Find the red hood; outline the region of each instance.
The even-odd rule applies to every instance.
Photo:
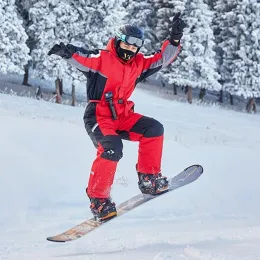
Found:
[[[135,57],[135,56],[129,60],[128,61],[124,61],[118,57],[117,52],[116,54],[115,43],[115,39],[113,38],[109,40],[107,44],[106,49],[107,50],[114,54],[121,62],[126,63],[131,63],[132,61]]]
[[[107,50],[113,53],[113,54],[117,55],[116,52],[114,38],[113,38],[109,40],[107,44],[106,49]]]

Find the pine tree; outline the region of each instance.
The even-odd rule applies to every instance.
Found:
[[[185,9],[185,4],[187,0],[182,1],[178,0],[156,0],[154,4],[157,11],[156,14],[156,32],[158,40],[161,42],[167,38],[169,37],[172,24],[173,17],[179,12],[183,13]]]
[[[173,73],[165,75],[169,83],[173,83],[179,86],[189,86],[195,88],[214,90],[219,90],[222,86],[218,83],[219,75],[216,71],[216,65],[214,47],[214,39],[213,32],[211,28],[212,16],[212,11],[210,11],[208,6],[201,0],[196,0],[187,2],[185,12],[185,21],[187,25],[184,32],[183,43],[182,50],[178,60],[175,65]]]
[[[156,26],[156,13],[157,9],[155,8],[154,1],[152,0],[145,0],[147,1],[139,0],[134,0],[132,1],[124,1],[124,6],[127,8],[128,14],[125,18],[125,23],[128,23],[133,24],[139,27],[143,30],[145,38],[144,45],[142,48],[142,52],[146,53],[149,52],[153,52],[158,41],[155,30]]]
[[[260,97],[260,47],[259,43],[260,39],[260,4],[255,0],[239,0],[235,10],[236,17],[237,39],[236,50],[234,53],[234,57],[232,69],[232,81],[234,82],[234,86],[226,86],[225,90],[233,94],[239,95],[245,98]]]
[[[187,0],[182,1],[178,0],[164,1],[166,0],[158,0],[156,1],[155,2],[155,6],[157,10],[156,23],[157,43],[157,47],[158,49],[161,45],[162,41],[168,38],[169,38],[171,30],[172,25],[172,21],[175,15],[179,12],[181,12],[181,16],[183,20],[184,17],[185,7]],[[157,73],[156,77],[161,79],[162,83],[162,84],[166,84],[163,82],[173,83],[173,81],[169,82],[171,77],[174,77],[175,72],[175,68],[178,66],[179,62],[178,63],[179,57],[178,60],[174,62],[174,65],[169,66]]]
[[[87,7],[83,2],[85,1],[79,1],[78,8],[82,5],[81,9],[85,12],[88,17],[84,26],[88,26],[87,35],[85,32],[85,39],[87,43],[90,48],[103,48],[106,46],[107,42],[110,38],[115,36],[116,29],[122,24],[124,23],[124,18],[128,15],[123,5],[124,0],[94,0],[96,1],[91,0]]]
[[[208,5],[210,10],[214,10],[214,6],[215,0],[205,0],[204,2]]]
[[[24,29],[22,24],[22,20],[18,18],[15,4],[15,0],[1,0],[0,5],[0,61],[1,59],[0,67],[0,71],[5,73],[9,72],[16,73],[23,73],[23,66],[27,64],[27,63],[30,58],[28,54],[29,50],[26,45],[27,36]]]
[[[53,55],[50,57],[46,56],[48,52],[55,43],[63,42],[68,43],[68,40],[72,38],[75,31],[78,25],[78,13],[66,2],[61,2],[57,0],[50,0],[48,1],[42,0],[35,3],[30,9],[30,16],[32,23],[29,27],[30,33],[34,35],[37,40],[36,48],[32,51],[31,55],[33,60],[34,75],[40,77],[50,79],[58,77],[61,78],[69,74],[65,71],[68,67],[67,63],[63,61],[58,57]]]
[[[63,2],[56,0],[40,0],[30,10],[30,16],[33,22],[29,29],[36,35],[38,40],[36,49],[32,53],[34,63],[35,73],[45,78],[65,77],[72,78],[79,80],[85,80],[80,73],[58,57],[54,55],[48,58],[47,53],[55,43],[65,42],[65,44],[69,43],[89,49],[100,48],[104,48],[109,38],[115,35],[115,29],[121,21],[125,15],[124,8],[120,5],[121,1],[95,0],[70,0]]]
[[[163,0],[156,0],[155,3],[155,8],[157,9],[156,18],[156,22],[157,22],[155,30],[156,31],[157,39],[158,39],[160,43],[168,37],[169,37],[171,25],[171,20],[174,15],[174,0],[165,1]]]
[[[260,61],[259,50],[260,50],[259,45],[260,26],[259,17],[260,3],[256,0],[228,1],[220,0],[215,4],[216,15],[215,21],[216,29],[215,28],[218,51],[217,54],[219,65],[219,70],[221,75],[221,79],[223,83],[223,89],[233,95],[239,95],[245,97],[258,97],[260,94],[260,70],[259,65]]]
[[[27,41],[26,39],[26,44],[29,49],[29,54],[30,56],[32,51],[35,47],[37,42],[36,43],[35,35],[31,33],[28,29],[31,23],[31,20],[29,14],[30,7],[36,2],[38,1],[36,0],[15,0],[15,4],[17,8],[17,11],[19,15],[23,21],[23,26],[26,33],[28,37]],[[25,85],[29,85],[29,72],[31,65],[32,60],[30,59],[26,65],[24,67],[24,76],[22,84]]]
[[[216,46],[216,59],[219,73],[221,77],[220,80],[223,86],[223,91],[234,87],[234,82],[232,79],[232,71],[234,56],[237,46],[237,33],[236,20],[235,9],[237,4],[237,0],[219,0],[214,4],[215,15],[213,21],[213,26],[215,38]]]

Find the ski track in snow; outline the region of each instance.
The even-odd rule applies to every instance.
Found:
[[[206,107],[173,102],[155,97],[137,89],[133,97],[137,111],[160,120],[165,125],[165,139],[162,172],[167,175],[174,175],[191,164],[199,163],[204,166],[204,174],[193,184],[183,187],[164,197],[141,207],[74,242],[58,244],[46,241],[46,237],[61,232],[90,217],[89,203],[85,193],[90,166],[95,156],[95,150],[85,131],[82,119],[84,108],[74,108],[36,100],[0,94],[0,117],[1,121],[0,150],[1,165],[0,190],[0,201],[1,205],[0,224],[2,232],[0,239],[0,259],[16,260],[25,259],[102,259],[185,260],[260,260],[260,231],[259,182],[260,123],[258,115],[249,115],[214,107]],[[137,143],[124,142],[124,158],[120,161],[112,192],[113,199],[118,204],[139,192],[137,185],[137,178],[134,167],[137,156]]]

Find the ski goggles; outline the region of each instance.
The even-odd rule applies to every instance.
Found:
[[[139,48],[141,48],[144,42],[143,40],[132,36],[129,36],[121,34],[120,37],[121,40],[126,43],[130,45],[133,45]]]

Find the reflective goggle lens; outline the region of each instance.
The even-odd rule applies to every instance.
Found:
[[[121,35],[121,39],[128,44],[133,45],[139,48],[141,48],[143,44],[143,40],[140,39],[132,36]]]

